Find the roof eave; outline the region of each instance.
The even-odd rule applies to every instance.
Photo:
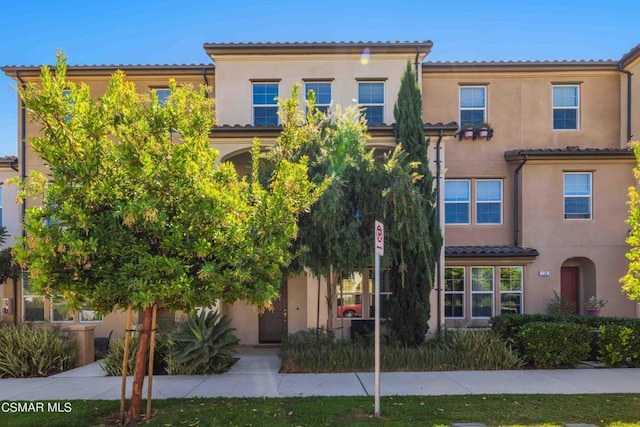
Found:
[[[215,126],[210,133],[210,137],[237,137],[256,136],[271,137],[278,136],[282,130],[282,126],[261,126],[243,125],[224,125],[220,126]],[[446,136],[455,136],[458,130],[457,123],[452,122],[447,124],[437,123],[425,123],[423,126],[425,137]],[[385,124],[381,125],[373,125],[368,127],[369,134],[374,137],[394,136],[394,124],[388,125]]]
[[[541,160],[566,159],[617,159],[627,159],[631,160],[635,158],[633,151],[624,149],[619,150],[606,151],[600,150],[565,150],[561,151],[551,150],[514,150],[505,152],[504,157],[506,161]]]
[[[109,75],[114,73],[118,70],[122,70],[128,75],[135,75],[148,74],[152,71],[156,75],[186,75],[201,74],[203,69],[210,73],[216,72],[214,64],[193,64],[141,65],[137,64],[131,65],[119,64],[117,65],[71,65],[67,66],[67,75],[71,76],[78,75]],[[18,74],[24,77],[36,77],[41,75],[41,66],[20,66],[8,65],[0,68],[8,77],[14,77]],[[56,67],[49,65],[43,65],[53,71]]]
[[[618,61],[549,61],[519,62],[426,62],[422,64],[422,74],[449,72],[466,73],[487,72],[523,72],[576,71],[618,71]]]
[[[239,55],[290,54],[361,54],[366,48],[370,54],[415,54],[418,50],[423,59],[429,52],[434,44],[429,40],[424,41],[384,42],[365,41],[349,42],[298,42],[294,43],[286,42],[244,43],[205,43],[203,47],[208,55],[213,58],[228,55]]]

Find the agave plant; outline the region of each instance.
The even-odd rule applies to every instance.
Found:
[[[236,349],[240,340],[232,333],[237,329],[230,327],[231,320],[225,316],[221,317],[218,311],[208,311],[202,310],[199,315],[190,315],[186,321],[178,325],[175,332],[169,334],[170,348],[169,357],[182,366],[182,371],[186,373],[217,372],[224,371],[229,364],[232,356],[236,353]]]

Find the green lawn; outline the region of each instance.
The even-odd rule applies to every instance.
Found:
[[[640,394],[601,394],[597,395],[494,395],[381,397],[381,419],[373,418],[374,397],[319,397],[264,399],[260,398],[242,399],[217,398],[213,399],[173,399],[153,401],[154,416],[150,423],[141,425],[166,426],[352,426],[369,425],[400,426],[448,426],[455,422],[479,422],[491,426],[553,426],[562,426],[566,423],[584,423],[602,426],[640,426]],[[119,401],[85,401],[71,401],[71,411],[67,413],[38,412],[15,414],[0,411],[0,426],[79,426],[112,425],[118,421]]]

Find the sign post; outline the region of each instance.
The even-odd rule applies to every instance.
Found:
[[[384,253],[384,225],[376,219],[375,224],[375,285],[374,291],[375,295],[374,303],[375,307],[374,334],[375,339],[374,346],[374,356],[375,360],[374,383],[375,394],[374,417],[380,417],[380,319],[381,315],[380,296],[380,258]]]

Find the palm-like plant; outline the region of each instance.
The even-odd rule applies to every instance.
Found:
[[[200,373],[221,371],[220,366],[226,366],[230,363],[220,363],[230,360],[235,353],[239,340],[234,334],[235,328],[230,327],[231,320],[225,316],[221,317],[218,311],[202,310],[199,315],[190,315],[186,321],[178,325],[176,331],[169,334],[170,357],[174,358],[177,363],[181,365],[185,373]]]

